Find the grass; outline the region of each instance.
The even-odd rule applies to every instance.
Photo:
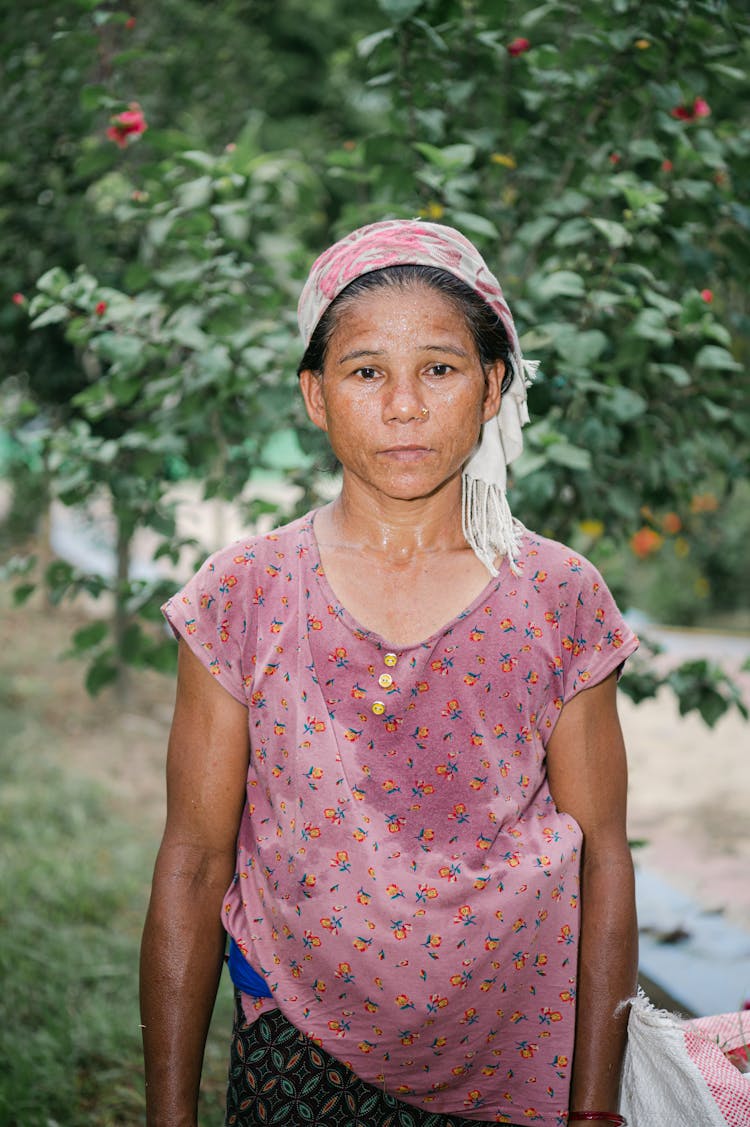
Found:
[[[28,620],[24,621],[24,642],[14,649],[3,644],[0,659],[0,821],[3,845],[0,909],[0,1127],[134,1127],[143,1123],[144,1110],[137,990],[138,948],[155,848],[153,837],[144,831],[136,810],[131,815],[98,783],[66,768],[66,730],[59,720],[76,701],[63,693],[58,701],[41,673],[50,655],[42,652],[46,641],[29,642]],[[207,1050],[200,1123],[221,1125],[232,997],[224,982]],[[82,670],[73,664],[69,677],[81,695]],[[104,720],[100,739],[106,749],[108,734]]]

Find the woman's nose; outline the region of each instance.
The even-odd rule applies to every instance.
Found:
[[[428,416],[429,412],[425,405],[419,384],[412,380],[396,380],[389,388],[384,401],[384,417],[386,421],[394,421],[404,423],[410,422],[415,420],[422,421]]]

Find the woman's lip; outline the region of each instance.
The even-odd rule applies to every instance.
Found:
[[[431,453],[431,448],[419,445],[405,445],[386,448],[378,452],[382,455],[404,461],[417,460]]]
[[[381,450],[381,453],[425,453],[429,452],[430,448],[422,445],[412,444],[405,444],[403,445],[397,445]]]

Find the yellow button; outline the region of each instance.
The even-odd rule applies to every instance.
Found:
[[[390,673],[385,672],[380,675],[378,679],[378,683],[381,687],[386,688],[390,688],[393,683],[393,679]]]
[[[389,652],[384,655],[384,664],[389,667],[393,667],[397,664],[398,658],[396,654]]]
[[[372,712],[376,715],[381,715],[385,712],[386,708],[385,704],[381,701],[374,701],[371,707]]]

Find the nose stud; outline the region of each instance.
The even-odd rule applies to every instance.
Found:
[[[422,407],[420,412],[420,416],[425,419],[429,416],[430,413],[428,408],[424,407]]]

